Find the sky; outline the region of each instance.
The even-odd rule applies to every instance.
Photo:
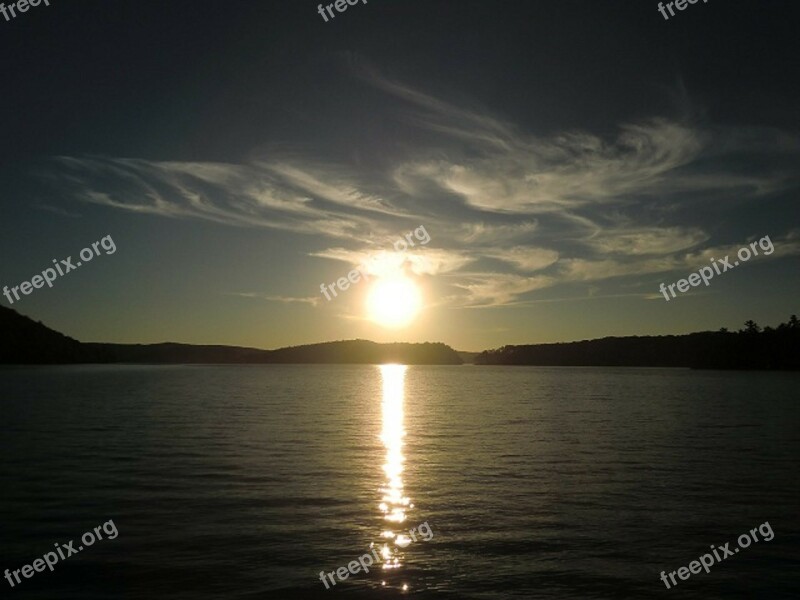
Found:
[[[50,0],[0,23],[0,286],[16,287],[70,256],[76,265],[80,251],[110,235],[115,251],[100,245],[89,262],[4,305],[82,341],[130,343],[180,342],[269,348],[345,339],[447,343],[457,349],[476,351],[505,345],[740,328],[746,319],[773,326],[798,312],[800,251],[799,163],[800,159],[798,2],[699,1],[665,20],[651,0],[368,0],[324,20],[313,1]],[[772,249],[667,301],[659,290],[718,260],[767,237]],[[380,281],[400,277],[407,287],[377,296],[379,308],[396,305],[404,291],[419,294],[421,309],[405,327],[389,327],[365,307]],[[364,276],[328,301],[319,286],[333,283],[357,268]]]

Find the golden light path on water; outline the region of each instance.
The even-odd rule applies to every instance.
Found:
[[[379,506],[386,524],[381,536],[385,539],[380,550],[384,570],[397,569],[402,566],[402,549],[411,544],[406,523],[407,510],[414,507],[409,498],[405,496],[402,476],[404,467],[403,440],[405,435],[404,422],[404,384],[407,367],[403,365],[380,365],[383,386],[382,413],[382,429],[380,438],[386,450],[386,457],[383,469],[386,478],[384,484],[380,489],[382,496]],[[402,589],[408,589],[405,584]]]

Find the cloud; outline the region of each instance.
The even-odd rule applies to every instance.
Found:
[[[452,282],[453,287],[460,289],[462,293],[456,294],[447,299],[450,306],[455,307],[485,308],[512,304],[520,295],[540,289],[552,286],[555,281],[552,277],[540,275],[527,277],[514,274],[506,274],[478,272],[461,274],[457,281]]]
[[[317,306],[320,303],[321,297],[298,297],[278,296],[266,294],[246,292],[231,292],[226,295],[230,295],[239,297],[265,300],[273,302],[288,303],[294,303],[309,304],[313,306]]]
[[[426,189],[433,185],[441,191],[461,199],[470,207],[488,213],[537,215],[579,210],[604,205],[623,206],[659,197],[708,193],[717,195],[745,192],[754,196],[762,196],[789,187],[796,178],[787,171],[741,173],[715,164],[710,172],[700,172],[697,165],[712,148],[715,138],[708,132],[661,118],[655,118],[643,122],[622,125],[616,139],[605,140],[587,133],[568,133],[545,139],[523,136],[511,144],[499,148],[494,144],[478,144],[477,156],[432,157],[408,161],[394,168],[394,180],[406,190]]]
[[[599,260],[575,258],[559,261],[560,281],[568,282],[583,281],[596,281],[620,277],[655,274],[663,274],[669,272],[680,272],[682,277],[710,263],[712,258],[719,259],[727,256],[734,260],[739,249],[764,236],[758,236],[735,244],[728,244],[709,247],[690,252],[643,258],[636,257],[632,260],[604,259]],[[780,238],[771,237],[775,250],[771,255],[765,255],[760,250],[758,257],[751,258],[748,264],[754,260],[762,261],[800,255],[800,240],[787,235]]]
[[[46,204],[38,204],[33,207],[36,209],[45,211],[62,216],[70,218],[80,218],[83,216],[60,207],[56,207]]]
[[[494,244],[500,242],[506,243],[523,238],[527,238],[538,229],[538,223],[535,219],[523,222],[493,224],[484,222],[475,222],[458,225],[458,229],[453,232],[453,237],[457,240],[466,244]]]
[[[539,214],[602,204],[621,204],[666,194],[745,191],[756,196],[775,192],[797,183],[798,177],[788,161],[781,169],[764,170],[752,165],[744,169],[732,169],[724,160],[756,149],[786,158],[795,157],[800,153],[800,142],[796,136],[769,129],[702,128],[696,124],[659,117],[621,124],[615,137],[605,139],[589,132],[569,131],[545,138],[523,133],[496,117],[448,104],[388,78],[361,63],[355,70],[363,80],[409,104],[417,111],[409,114],[417,125],[458,141],[470,142],[470,153],[442,157],[431,151],[430,156],[404,162],[394,169],[394,179],[404,190],[415,190],[432,183],[443,191],[463,199],[468,205],[485,212],[529,214]]]
[[[358,268],[367,274],[380,277],[406,273],[417,275],[435,275],[456,271],[474,260],[460,252],[434,248],[428,248],[398,252],[384,250],[376,252],[365,248],[352,250],[339,247],[311,253],[312,256],[344,262],[354,268]]]
[[[56,181],[79,201],[134,213],[177,219],[197,219],[238,227],[262,227],[322,239],[322,250],[296,243],[307,256],[344,262],[374,275],[396,272],[441,277],[455,292],[445,298],[454,306],[500,306],[527,300],[545,288],[582,282],[598,282],[697,269],[714,256],[736,253],[743,223],[732,224],[727,213],[732,203],[762,206],[798,186],[797,163],[800,147],[798,136],[767,128],[719,127],[699,120],[673,119],[660,116],[620,123],[610,136],[574,130],[543,137],[523,130],[482,107],[450,102],[388,78],[362,61],[351,64],[358,79],[384,93],[389,112],[424,135],[398,150],[381,154],[382,168],[368,168],[358,164],[334,164],[310,155],[287,155],[277,151],[240,164],[99,157],[62,157],[57,160]],[[800,237],[786,231],[785,218],[777,217],[758,226],[771,226],[776,248],[772,258],[797,254]],[[421,223],[432,233],[434,244],[399,254],[391,251],[392,242]],[[309,299],[275,294],[265,300],[314,303]]]
[[[555,263],[559,258],[559,253],[549,249],[526,246],[519,246],[507,249],[502,249],[498,248],[484,251],[481,253],[485,256],[503,261],[511,264],[520,270],[530,272],[544,269]]]
[[[596,251],[606,254],[640,255],[659,254],[667,254],[676,252],[696,246],[708,240],[710,236],[698,228],[682,228],[678,227],[660,228],[637,228],[633,227],[628,229],[607,229],[586,242]]]
[[[170,218],[196,218],[239,227],[262,227],[306,234],[321,234],[336,238],[351,237],[370,228],[373,222],[368,213],[389,213],[391,207],[380,198],[357,192],[355,184],[345,182],[343,175],[324,183],[313,173],[281,163],[269,164],[260,162],[244,165],[217,163],[192,163],[119,158],[80,158],[60,157],[57,162],[68,171],[72,194],[81,201],[142,214],[149,214]]]

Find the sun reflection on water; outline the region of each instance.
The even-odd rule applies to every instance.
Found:
[[[409,545],[406,522],[408,509],[413,508],[409,498],[405,496],[402,476],[404,467],[403,440],[405,435],[404,422],[404,383],[407,367],[403,365],[380,365],[383,385],[382,416],[382,429],[380,438],[386,450],[386,457],[383,469],[386,478],[384,484],[380,489],[382,496],[378,507],[382,513],[386,524],[381,535],[386,541],[379,550],[383,561],[383,570],[397,569],[402,566],[402,549]]]

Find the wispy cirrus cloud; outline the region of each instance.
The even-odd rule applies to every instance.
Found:
[[[607,229],[585,242],[597,252],[606,254],[641,255],[661,255],[674,253],[694,247],[709,240],[709,235],[698,228],[667,227],[663,228],[650,227],[646,228],[638,228],[632,226],[626,229]]]
[[[278,152],[241,164],[98,157],[60,157],[57,178],[79,201],[130,212],[176,219],[198,219],[238,227],[263,227],[326,240],[330,247],[304,250],[309,257],[345,262],[354,267],[367,265],[373,275],[401,269],[413,274],[442,276],[454,292],[446,297],[451,306],[501,306],[529,298],[541,290],[563,284],[596,283],[695,268],[712,254],[723,255],[739,248],[719,243],[729,203],[752,204],[799,187],[795,164],[800,155],[800,143],[795,135],[765,128],[719,127],[695,121],[657,117],[619,124],[615,134],[602,137],[587,131],[566,131],[545,137],[534,135],[480,107],[464,107],[390,79],[364,63],[353,64],[357,79],[383,92],[391,103],[390,113],[428,134],[423,140],[385,156],[385,168],[365,170],[360,165],[327,163],[316,156],[282,155]],[[388,244],[402,232],[422,223],[433,233],[434,245],[400,256],[386,250]],[[773,233],[777,257],[798,254],[798,242],[786,232],[785,221],[776,218]],[[277,294],[264,299],[315,304],[310,299]],[[752,155],[770,160],[748,160]]]
[[[703,142],[699,133],[679,124],[659,119],[644,123],[623,126],[619,137],[609,143],[589,134],[565,134],[549,140],[521,139],[514,146],[499,148],[489,145],[481,147],[483,154],[475,158],[418,160],[398,166],[394,177],[409,189],[415,187],[411,180],[428,180],[447,192],[463,198],[468,205],[482,211],[504,213],[541,214],[601,203],[618,203],[627,196],[635,194],[652,194],[658,191],[668,173],[688,164],[699,155]]]
[[[281,296],[252,292],[230,292],[225,295],[235,296],[245,298],[258,299],[273,302],[277,302],[289,304],[293,303],[308,304],[316,307],[321,301],[321,297],[301,297]]]
[[[545,275],[527,276],[505,273],[470,272],[462,274],[456,279],[451,280],[451,285],[461,291],[445,299],[447,304],[454,307],[471,308],[488,308],[513,304],[521,295],[541,289],[550,287],[556,283],[556,279]]]
[[[83,158],[61,157],[57,160],[69,173],[68,181],[75,197],[82,201],[137,213],[172,218],[196,218],[239,227],[262,227],[306,234],[321,234],[335,238],[351,237],[374,228],[375,222],[369,213],[392,214],[391,206],[382,199],[357,191],[357,185],[344,181],[344,176],[332,177],[333,167],[328,167],[328,178],[324,182],[320,175],[281,163],[256,162],[244,165],[217,163],[151,161],[140,159],[87,157]]]
[[[457,251],[438,248],[428,248],[398,252],[383,250],[376,252],[366,248],[358,249],[348,249],[339,247],[311,253],[311,256],[339,261],[353,266],[357,266],[369,275],[382,276],[404,272],[416,275],[435,275],[457,271],[475,259]]]
[[[481,253],[487,257],[497,259],[512,264],[519,270],[529,272],[541,270],[546,268],[556,263],[559,258],[559,253],[549,249],[526,246],[518,246],[506,249],[498,248],[485,250]]]
[[[797,185],[798,177],[790,159],[800,155],[800,139],[790,134],[764,128],[740,128],[702,127],[696,123],[658,117],[620,124],[616,137],[602,138],[589,132],[569,131],[545,138],[521,132],[498,118],[443,102],[383,76],[377,70],[358,65],[356,73],[370,84],[404,101],[414,109],[405,115],[418,125],[457,140],[469,142],[470,152],[441,157],[441,151],[397,165],[393,178],[404,190],[415,190],[432,183],[442,190],[465,200],[468,205],[485,212],[528,214],[532,215],[606,204],[621,205],[667,194],[726,193],[738,191],[760,196]],[[734,167],[725,160],[755,151],[771,154],[776,166],[766,169],[754,164]]]

